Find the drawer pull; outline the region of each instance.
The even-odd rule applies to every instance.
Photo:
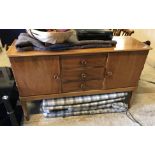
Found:
[[[88,76],[84,73],[82,73],[81,76],[82,79],[84,79]]]
[[[110,71],[109,71],[105,74],[109,77],[113,75],[114,74]]]
[[[59,75],[57,74],[56,74],[52,77],[56,80],[60,79],[59,78]]]
[[[87,66],[87,61],[85,60],[81,60],[81,64],[85,66],[86,64]]]
[[[86,87],[85,84],[81,84],[80,87],[83,91]]]

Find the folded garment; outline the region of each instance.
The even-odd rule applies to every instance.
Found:
[[[45,107],[58,106],[69,105],[82,104],[92,102],[101,101],[106,100],[120,98],[125,97],[129,94],[127,92],[123,92],[121,93],[117,93],[105,94],[93,95],[83,96],[73,97],[59,98],[53,99],[43,100],[43,106]]]
[[[94,45],[99,44],[110,45],[108,44],[115,46],[117,42],[113,40],[84,40],[80,41],[76,40],[78,41],[74,42],[73,41],[74,45],[83,45],[96,44]]]
[[[110,105],[106,105],[106,108],[104,104],[104,107],[97,108],[97,109],[78,111],[72,111],[64,110],[52,112],[43,112],[43,115],[46,117],[63,117],[72,116],[85,115],[96,114],[115,112],[123,112],[127,111],[127,107],[125,103],[121,102],[118,102],[114,104],[118,106],[116,108],[115,106],[113,107],[112,108],[111,103]]]
[[[21,33],[18,37],[18,38],[15,45],[17,50],[18,51],[22,51],[39,50],[43,51],[60,50],[78,49],[91,48],[108,47],[112,47],[116,45],[117,42],[113,40],[106,41],[102,40],[90,40],[82,41],[72,42],[68,42],[60,44],[47,44],[43,43],[38,40],[33,38],[26,33]]]
[[[113,31],[112,30],[98,29],[77,29],[76,31],[78,39],[81,40],[95,40],[93,39],[102,40],[112,40],[113,35]]]
[[[16,42],[16,47],[19,48],[24,48],[29,47],[33,48],[33,46],[40,47],[40,48],[44,48],[44,47],[43,43],[31,37],[26,33],[21,33],[18,37],[18,38]]]
[[[66,43],[64,44],[57,44],[51,45],[46,47],[44,43],[40,42],[40,41],[33,38],[26,33],[21,33],[18,37],[18,38],[15,44],[17,50],[19,51],[23,51],[38,50],[50,50],[69,49],[67,48],[71,46],[71,45]]]

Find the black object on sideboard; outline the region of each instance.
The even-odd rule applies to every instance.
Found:
[[[0,38],[4,47],[5,44],[10,45],[11,45],[12,42],[16,39],[17,39],[19,34],[23,32],[26,32],[25,29],[0,29]]]
[[[76,29],[76,33],[77,33],[78,40],[112,40],[113,36],[113,32],[112,30],[98,29]]]

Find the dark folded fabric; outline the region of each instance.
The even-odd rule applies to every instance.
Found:
[[[23,51],[38,50],[44,50],[46,51],[55,50],[68,49],[68,47],[71,47],[70,44],[66,43],[62,44],[57,44],[45,46],[45,44],[41,42],[40,41],[33,38],[26,33],[21,33],[18,38],[15,45],[17,50],[19,51]]]
[[[94,48],[111,47],[115,46],[117,42],[113,40],[108,41],[100,40],[93,40],[77,41],[76,43],[66,42],[68,43],[56,44],[45,44],[41,42],[40,41],[33,38],[26,33],[21,33],[18,38],[15,45],[18,52],[19,51],[29,51],[33,50],[44,51],[61,50],[77,49]]]
[[[78,45],[83,45],[96,44],[101,44],[108,45],[109,44],[115,46],[117,42],[113,40],[80,40],[82,41],[77,41],[77,42],[73,44]]]
[[[112,40],[113,36],[113,32],[112,30],[98,29],[77,29],[76,32],[78,40],[95,40],[93,39],[100,40]]]

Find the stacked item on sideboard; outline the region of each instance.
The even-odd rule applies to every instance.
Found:
[[[113,32],[112,30],[98,29],[76,29],[76,32],[78,40],[112,40],[113,36]]]
[[[22,33],[19,35],[17,40],[15,44],[17,51],[31,51],[35,50],[40,51],[51,51],[53,50],[58,51],[63,50],[78,49],[97,48],[102,48],[115,47],[117,43],[115,40],[112,40],[112,33],[111,31],[97,30],[85,31],[81,30],[72,30],[68,29],[64,31],[56,31],[38,30],[36,29],[30,30],[31,29],[27,30],[27,33]]]
[[[124,112],[128,110],[128,105],[127,98],[129,94],[130,93],[124,92],[120,93],[116,93],[97,95],[84,96],[76,97],[68,97],[55,99],[43,100],[43,102],[41,106],[41,110],[44,116],[48,118],[49,117],[65,117],[69,116],[88,115],[97,114],[117,112]]]

